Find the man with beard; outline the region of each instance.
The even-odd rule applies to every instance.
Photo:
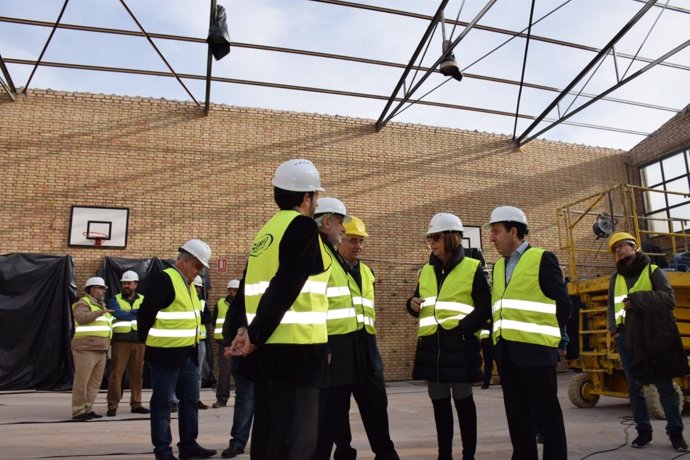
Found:
[[[85,295],[72,305],[73,316],[75,324],[74,336],[71,345],[75,370],[74,374],[72,394],[72,420],[86,421],[103,416],[93,412],[93,405],[99,390],[106,362],[107,351],[110,347],[110,339],[112,332],[112,310],[107,309],[104,301],[107,288],[102,277],[93,277],[88,279],[85,285]]]
[[[651,262],[649,257],[640,250],[637,239],[629,233],[617,232],[610,237],[609,250],[616,258],[616,270],[611,276],[608,295],[608,326],[618,350],[629,387],[629,398],[638,435],[632,442],[633,448],[644,448],[652,443],[652,431],[647,404],[643,391],[643,384],[655,384],[667,419],[666,431],[675,450],[684,451],[689,448],[683,437],[683,424],[679,408],[679,398],[673,386],[672,377],[684,375],[687,366],[675,323],[671,312],[675,306],[674,292],[664,272]],[[667,328],[654,328],[655,345],[664,357],[651,356],[643,340],[645,323],[650,323],[655,315],[662,315],[667,321]],[[654,361],[643,383],[636,377],[650,358]],[[659,346],[667,337],[666,331],[673,331],[667,347]],[[674,365],[678,360],[672,358],[680,355],[680,365]]]
[[[137,330],[137,314],[144,297],[137,292],[139,279],[138,274],[131,270],[127,270],[121,277],[121,292],[110,299],[108,306],[113,312],[114,317],[111,359],[111,371],[108,388],[107,399],[107,416],[111,417],[116,415],[118,405],[123,393],[122,386],[122,378],[126,367],[131,391],[130,405],[132,413],[147,414],[151,411],[142,405],[143,368],[145,344],[139,341]]]

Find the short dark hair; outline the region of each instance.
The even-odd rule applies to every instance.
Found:
[[[451,254],[461,245],[463,234],[462,232],[444,232],[443,236],[444,250],[445,254]]]
[[[281,210],[291,210],[296,207],[301,205],[304,199],[304,194],[307,193],[312,199],[315,192],[298,192],[290,191],[274,187],[274,199],[276,203]]]
[[[523,240],[529,232],[529,230],[526,225],[518,222],[508,221],[510,222],[501,222],[508,233],[513,228],[517,228],[517,235],[518,239]]]

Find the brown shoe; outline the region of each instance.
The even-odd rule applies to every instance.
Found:
[[[197,404],[198,409],[203,410],[205,410],[209,408],[209,406],[205,404],[201,401],[198,401]]]
[[[219,408],[226,407],[227,403],[224,401],[220,401],[220,400],[213,403],[212,408]]]

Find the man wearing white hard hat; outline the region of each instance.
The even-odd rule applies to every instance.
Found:
[[[72,392],[72,419],[82,421],[86,421],[103,417],[93,411],[93,405],[101,385],[112,333],[112,310],[107,310],[105,302],[105,294],[107,287],[102,277],[92,277],[85,282],[85,295],[72,305],[75,331],[71,344],[74,364],[74,376]]]
[[[198,376],[198,345],[200,338],[201,320],[198,307],[199,301],[193,282],[196,276],[200,276],[209,266],[211,248],[204,242],[198,239],[191,239],[181,246],[174,267],[168,268],[148,278],[145,298],[139,310],[138,321],[139,338],[146,343],[145,358],[150,367],[152,394],[150,404],[151,437],[156,459],[175,459],[171,448],[172,438],[170,427],[171,397],[176,394],[179,401],[178,424],[180,440],[178,444],[180,459],[207,458],[216,454],[216,450],[207,449],[197,444],[199,387]]]
[[[398,460],[399,456],[390,437],[386,395],[380,355],[376,346],[374,322],[375,317],[373,300],[374,276],[370,269],[360,262],[354,248],[361,249],[362,234],[366,235],[363,224],[360,220],[348,215],[345,205],[339,199],[324,197],[318,200],[315,216],[323,242],[333,261],[327,292],[329,303],[327,321],[329,351],[331,355],[329,370],[329,388],[322,393],[321,420],[319,430],[319,442],[314,460],[329,460],[335,443],[334,458],[346,460],[356,459],[357,451],[351,445],[352,438],[349,421],[350,399],[354,395],[370,445],[377,460]],[[343,241],[348,227],[350,231],[348,242]],[[352,237],[359,241],[356,247],[351,244]],[[350,224],[355,220],[361,226],[354,228]],[[340,253],[343,246],[352,250]]]
[[[139,340],[137,330],[137,315],[143,299],[142,295],[137,292],[139,280],[138,274],[131,270],[123,272],[121,279],[121,292],[111,298],[108,303],[108,308],[112,310],[114,318],[111,358],[111,369],[107,397],[107,416],[115,416],[122,396],[122,380],[125,369],[127,369],[131,394],[130,405],[132,413],[147,414],[151,411],[142,405],[143,368],[145,344]]]
[[[219,299],[212,314],[212,323],[215,325],[214,330],[214,338],[218,345],[218,363],[219,373],[216,394],[216,401],[212,407],[217,408],[226,407],[230,394],[230,379],[231,381],[230,361],[224,357],[224,344],[222,332],[227,313],[232,300],[236,297],[240,283],[238,279],[232,279],[227,284],[227,292],[226,296]]]
[[[564,356],[567,343],[566,327],[571,311],[571,303],[557,257],[552,253],[543,249],[530,246],[525,237],[529,231],[527,219],[522,209],[511,206],[500,206],[494,209],[486,227],[490,229],[490,239],[497,251],[502,257],[494,264],[492,290],[494,351],[501,381],[510,436],[514,451],[513,458],[537,458],[537,429],[543,437],[543,457],[554,460],[567,459],[567,443],[563,417],[557,394],[556,366],[560,356]]]
[[[328,306],[326,287],[332,262],[321,241],[313,217],[319,193],[323,191],[318,170],[310,160],[297,159],[284,162],[277,168],[273,179],[274,199],[280,210],[264,225],[255,238],[248,259],[245,275],[240,285],[240,293],[231,304],[229,320],[225,322],[223,336],[232,343],[226,348],[228,356],[247,356],[240,360],[240,372],[254,381],[255,416],[251,442],[251,460],[302,460],[311,458],[316,448],[320,388],[327,386],[328,355],[326,318]]]

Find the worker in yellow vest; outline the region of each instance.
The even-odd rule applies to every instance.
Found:
[[[507,419],[515,459],[537,458],[537,428],[543,437],[543,458],[553,460],[567,460],[567,443],[563,417],[557,394],[556,364],[564,356],[567,343],[566,326],[572,307],[558,259],[553,253],[529,245],[525,238],[529,231],[527,219],[523,211],[513,206],[499,206],[493,210],[486,228],[490,230],[490,240],[501,257],[493,266],[492,278],[493,332],[494,351],[502,386]]]
[[[74,420],[85,421],[103,417],[92,409],[101,384],[112,334],[112,310],[106,309],[105,294],[107,287],[102,277],[92,277],[85,282],[85,295],[72,305],[75,331],[71,344],[74,364],[74,375],[72,393],[72,416]]]
[[[225,322],[223,336],[232,341],[227,349],[228,356],[245,356],[240,363],[240,373],[254,380],[255,415],[251,443],[251,460],[309,460],[316,450],[320,389],[327,385],[327,319],[328,302],[326,291],[332,261],[320,239],[313,217],[319,192],[323,191],[319,173],[311,161],[302,159],[287,160],[277,167],[273,180],[274,199],[280,210],[264,225],[255,238],[249,255],[245,275],[240,285],[240,293],[230,306],[230,320]]]
[[[333,260],[327,293],[329,301],[328,320],[330,363],[330,387],[323,392],[319,441],[319,446],[314,460],[329,460],[335,443],[334,458],[341,460],[354,460],[358,452],[351,445],[352,439],[349,420],[350,400],[354,396],[372,450],[378,460],[399,460],[398,455],[390,436],[387,409],[387,398],[383,376],[383,365],[376,343],[374,299],[374,275],[370,268],[359,260],[364,240],[367,235],[363,221],[353,216],[348,216],[345,206],[341,201],[334,198],[323,197],[319,199],[316,211],[316,219],[323,242]]]
[[[630,444],[635,448],[644,448],[652,444],[652,429],[646,399],[643,392],[643,384],[654,384],[657,389],[666,418],[666,432],[674,449],[678,451],[688,451],[688,446],[683,436],[684,427],[680,411],[681,403],[671,378],[687,375],[687,360],[672,312],[675,306],[674,291],[663,271],[651,262],[649,256],[640,250],[638,240],[627,232],[616,232],[609,238],[609,251],[615,256],[616,270],[611,276],[608,294],[608,327],[614,338],[628,384],[631,407],[638,435]],[[646,333],[645,326],[652,325],[652,317],[666,319],[665,327],[653,327],[655,353],[650,351],[645,342]]]
[[[219,299],[212,314],[212,324],[214,324],[214,339],[218,346],[218,378],[216,392],[216,402],[211,406],[214,408],[226,407],[230,395],[231,365],[230,361],[224,357],[224,342],[222,332],[227,312],[232,301],[237,294],[240,283],[238,279],[232,279],[227,284],[227,295]]]
[[[464,227],[459,217],[450,213],[437,213],[431,218],[426,234],[426,242],[431,251],[428,262],[421,268],[417,287],[413,296],[407,303],[408,312],[419,319],[418,338],[413,370],[413,378],[426,380],[433,408],[437,435],[439,460],[452,460],[453,424],[452,398],[457,412],[462,442],[462,460],[474,460],[477,441],[477,413],[471,386],[482,379],[479,335],[478,331],[485,325],[490,313],[490,289],[479,260],[469,257],[462,245]]]
[[[145,298],[139,310],[138,321],[139,338],[146,343],[145,360],[149,364],[152,392],[150,407],[151,438],[157,460],[167,460],[175,458],[171,447],[172,439],[170,427],[171,398],[175,393],[179,401],[179,411],[178,424],[180,440],[178,444],[180,459],[209,458],[218,451],[204,448],[197,443],[198,427],[199,376],[198,347],[201,326],[200,303],[193,282],[195,277],[202,275],[209,266],[211,248],[203,241],[193,238],[181,246],[174,266],[148,277]]]
[[[115,416],[122,396],[122,380],[125,369],[127,370],[131,394],[130,403],[131,413],[147,414],[151,411],[142,405],[143,370],[145,344],[139,341],[137,330],[137,314],[144,297],[137,292],[139,280],[138,274],[131,270],[123,272],[121,279],[121,292],[111,298],[108,303],[108,308],[114,310],[113,334],[111,356],[111,369],[107,397],[108,406],[106,415],[110,417]]]

